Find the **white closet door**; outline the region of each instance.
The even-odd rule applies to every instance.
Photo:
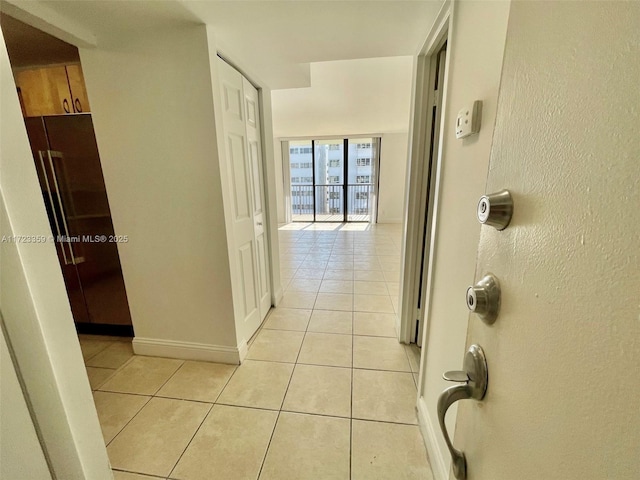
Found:
[[[243,77],[243,82],[248,152],[251,165],[252,181],[254,230],[256,251],[257,273],[257,285],[261,320],[265,317],[271,306],[271,292],[270,288],[267,240],[264,227],[266,219],[264,212],[265,199],[264,190],[262,154],[261,146],[259,105],[258,90]]]
[[[262,320],[258,292],[260,273],[258,267],[255,229],[253,187],[253,165],[248,149],[242,75],[222,60],[219,60],[219,76],[221,88],[225,145],[228,176],[227,180],[232,203],[233,229],[234,239],[232,247],[235,254],[231,261],[236,262],[237,276],[233,285],[237,327],[247,341],[258,328]]]

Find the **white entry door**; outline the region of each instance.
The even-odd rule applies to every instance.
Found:
[[[248,340],[260,325],[270,306],[271,297],[269,288],[266,240],[264,229],[264,201],[261,152],[259,130],[259,106],[257,92],[238,71],[219,58],[219,76],[221,91],[224,127],[224,138],[228,176],[227,180],[232,199],[233,231],[233,254],[231,260],[236,263],[236,276],[233,287],[234,303],[237,319],[237,325],[244,339]]]
[[[469,480],[591,480],[640,478],[640,382],[637,375],[640,362],[640,185],[639,86],[640,72],[640,2],[512,2],[510,13],[487,193],[509,188],[514,197],[514,217],[503,232],[483,225],[479,244],[476,280],[489,271],[499,279],[502,289],[502,309],[494,325],[485,325],[475,314],[470,317],[468,340],[483,346],[488,362],[488,389],[484,401],[460,400],[454,444],[466,454]]]

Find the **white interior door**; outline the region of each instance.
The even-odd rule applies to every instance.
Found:
[[[258,292],[260,273],[258,269],[253,196],[254,180],[253,166],[247,140],[246,117],[242,75],[225,62],[219,59],[219,77],[221,89],[226,157],[229,187],[232,193],[233,207],[233,222],[234,254],[237,270],[237,277],[233,286],[234,305],[238,318],[236,322],[244,338],[248,340],[260,325],[262,319]]]
[[[494,325],[488,326],[471,314],[468,340],[483,346],[488,362],[489,385],[484,401],[459,401],[455,446],[466,453],[469,480],[546,479],[587,480],[640,478],[640,383],[636,377],[640,360],[640,311],[637,300],[640,289],[640,191],[639,176],[640,138],[636,130],[640,117],[640,56],[639,2],[557,2],[512,2],[511,6],[487,193],[509,188],[514,198],[514,217],[503,232],[483,225],[478,253],[476,280],[489,271],[498,277],[502,288],[502,308]]]
[[[259,103],[258,90],[243,77],[243,85],[246,121],[246,125],[248,152],[251,166],[252,194],[253,201],[252,205],[254,224],[254,236],[256,253],[257,281],[257,291],[259,303],[260,319],[264,319],[271,306],[271,288],[270,290],[267,238],[264,227],[266,223],[264,208],[265,203],[260,126]]]

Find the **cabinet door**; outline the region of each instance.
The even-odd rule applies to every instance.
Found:
[[[75,65],[70,65],[66,67],[67,71],[68,81],[73,101],[73,110],[77,113],[85,113],[90,112],[90,108],[81,66],[79,64]]]
[[[16,84],[20,88],[22,97],[24,104],[24,109],[26,117],[64,114],[72,112],[73,110],[66,70],[65,66],[25,70],[16,73]]]

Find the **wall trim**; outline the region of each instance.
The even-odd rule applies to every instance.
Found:
[[[132,342],[134,353],[138,355],[165,357],[187,360],[205,361],[238,365],[246,355],[247,351],[246,341],[243,340],[239,346],[235,347],[168,340],[151,338],[135,337]]]
[[[418,418],[419,425],[427,451],[429,460],[435,480],[448,480],[448,466],[442,452],[438,447],[438,443],[437,436],[440,431],[436,429],[431,421],[424,397],[419,397],[417,402]]]
[[[279,305],[282,300],[284,293],[282,286],[281,284],[276,291],[273,292],[273,306],[276,307]]]
[[[446,35],[449,27],[450,19],[452,13],[454,0],[445,0],[426,37],[424,42],[416,54],[417,55],[429,55],[437,52],[436,50]]]
[[[248,346],[247,342],[244,338],[238,347],[239,357],[239,362],[242,363],[245,359],[248,353]]]

